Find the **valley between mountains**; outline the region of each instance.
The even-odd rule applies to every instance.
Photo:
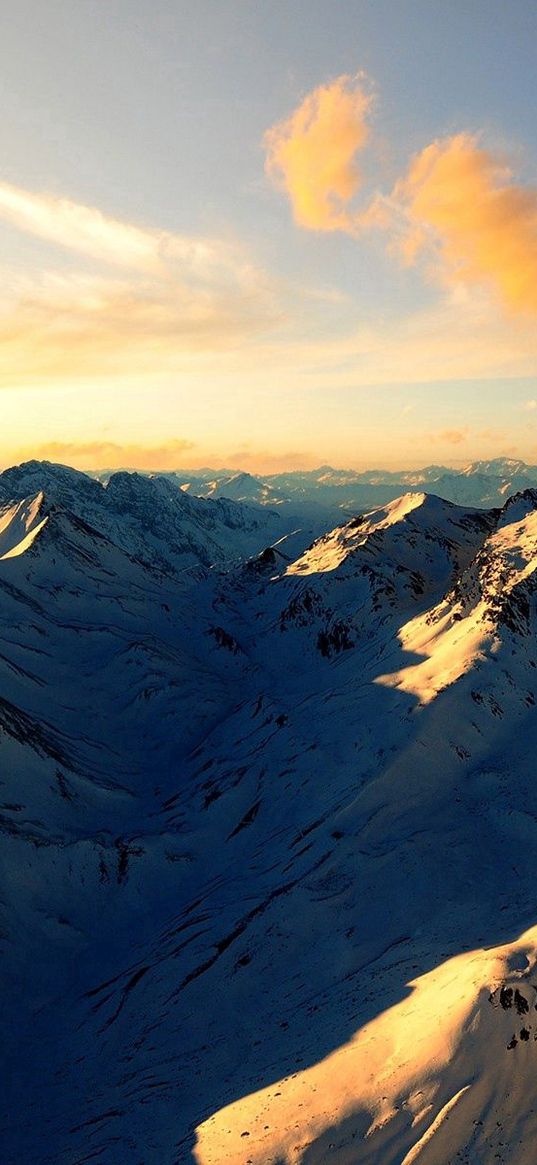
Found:
[[[329,501],[295,493],[226,497],[219,488],[194,491],[172,475],[148,477],[120,471],[102,481],[63,467],[31,461],[0,474],[0,842],[2,869],[2,1159],[6,1165],[325,1165],[508,1165],[534,1165],[537,1133],[537,716],[537,489],[495,491],[495,505],[456,505],[422,482],[352,513],[339,492]]]

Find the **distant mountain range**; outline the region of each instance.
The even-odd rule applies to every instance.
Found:
[[[537,484],[537,466],[530,466],[519,460],[498,458],[488,461],[476,461],[457,471],[444,466],[431,465],[422,469],[396,472],[373,470],[364,472],[336,469],[327,465],[311,471],[299,471],[275,474],[260,477],[245,472],[205,469],[197,473],[177,470],[172,476],[188,494],[208,498],[227,497],[237,501],[264,506],[326,511],[334,514],[341,510],[349,513],[358,508],[383,504],[409,489],[414,490],[431,489],[439,496],[459,504],[486,508],[503,503],[509,495]]]
[[[323,502],[309,526],[315,492],[392,488],[390,481],[359,480],[325,467],[311,474],[225,478],[202,498],[177,475],[110,474],[103,482],[64,467],[33,461],[0,474],[0,841],[2,908],[2,1165],[125,1165],[403,1165],[443,1163],[532,1165],[535,1148],[534,1062],[537,1051],[537,914],[532,891],[537,865],[537,486],[497,498],[491,507],[457,505],[438,495],[437,482],[511,482],[532,473],[528,466],[501,461],[409,482],[401,493],[322,527]]]

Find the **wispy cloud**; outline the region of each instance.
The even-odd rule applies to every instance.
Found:
[[[73,273],[65,276],[45,275],[32,281],[17,281],[15,298],[0,300],[0,384],[11,385],[30,380],[152,371],[155,376],[174,370],[192,355],[227,351],[270,329],[277,319],[276,309],[261,287],[245,291],[236,286],[195,288],[155,281],[116,280]]]
[[[365,77],[361,74],[353,77],[344,75],[310,93],[290,116],[267,131],[264,141],[267,153],[266,172],[288,193],[296,222],[302,227],[320,231],[352,230],[356,216],[348,210],[348,204],[361,186],[361,177],[356,158],[357,153],[364,148],[368,138],[367,118],[372,102],[371,94],[367,92]]]
[[[427,436],[430,441],[435,444],[448,445],[454,446],[462,444],[467,440],[469,433],[468,428],[446,428],[438,431],[428,432]]]
[[[18,229],[65,248],[114,265],[141,270],[155,270],[160,264],[162,251],[166,249],[170,237],[164,233],[142,229],[106,216],[97,209],[46,193],[35,193],[0,182],[0,218]]]
[[[50,269],[32,277],[3,278],[4,292],[0,292],[0,384],[11,385],[38,378],[53,379],[150,368],[155,375],[174,368],[184,356],[230,348],[273,329],[284,316],[278,284],[254,265],[239,243],[187,237],[145,229],[104,216],[99,210],[45,194],[33,194],[4,184],[0,186],[0,220],[69,251],[74,260],[83,255],[91,264],[90,269],[73,266],[66,272]]]
[[[0,219],[18,229],[74,253],[79,253],[92,260],[109,265],[163,277],[175,273],[184,278],[206,282],[228,277],[233,266],[239,281],[246,281],[256,273],[238,245],[220,239],[187,236],[148,227],[142,227],[104,214],[100,209],[44,192],[33,192],[0,182]]]

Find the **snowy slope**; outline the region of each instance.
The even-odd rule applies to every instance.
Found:
[[[167,494],[120,474],[107,502],[71,477],[48,508],[30,489],[23,505],[7,498],[2,512],[10,548],[35,535],[17,556],[0,558],[0,744],[3,917],[3,1044],[9,1068],[1,1128],[5,1163],[187,1165],[361,1165],[534,1164],[537,922],[531,891],[537,857],[536,721],[537,681],[537,494],[530,490],[489,513],[465,509],[416,492],[350,519],[290,558],[291,541],[241,557],[229,525],[233,553],[186,588],[157,562],[150,527],[167,529]],[[11,486],[36,484],[33,471],[11,476]]]
[[[29,548],[37,535],[46,523],[48,517],[42,515],[40,511],[44,501],[42,491],[32,498],[24,499],[17,503],[0,506],[0,559],[15,557],[22,553]]]

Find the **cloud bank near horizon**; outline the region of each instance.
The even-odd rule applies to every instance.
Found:
[[[83,470],[127,468],[133,470],[167,472],[178,468],[180,457],[196,448],[195,443],[187,439],[177,438],[158,445],[148,445],[129,443],[122,444],[111,440],[97,439],[84,442],[68,441],[50,441],[31,448],[25,447],[17,451],[16,463],[28,460],[41,460],[70,465]]]

